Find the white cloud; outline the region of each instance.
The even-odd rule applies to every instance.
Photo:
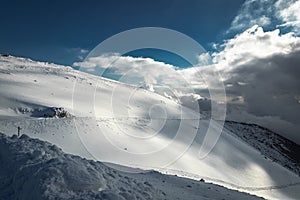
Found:
[[[263,26],[270,25],[271,23],[271,19],[268,17],[264,15],[257,18],[252,17],[254,16],[248,15],[248,17],[242,16],[244,17],[238,16],[236,17],[232,23],[232,29],[244,29],[254,25]],[[248,23],[245,23],[245,21],[248,21]],[[249,19],[246,19],[247,18]]]
[[[297,33],[300,29],[300,1],[296,0],[280,0],[276,2],[275,6],[277,10],[277,15],[283,22],[283,24],[279,25],[279,27],[288,26],[293,27],[296,32],[297,30]]]
[[[162,87],[168,87],[168,90],[189,90],[190,93],[194,88],[191,83],[178,67],[162,62],[156,61],[150,58],[135,57],[127,56],[122,56],[118,54],[108,54],[89,58],[83,62],[77,62],[73,65],[80,68],[80,70],[110,78],[116,79],[122,82],[139,86],[144,87],[151,90],[156,90],[163,95],[166,91]]]
[[[281,34],[279,29],[271,31],[264,31],[260,26],[255,26],[239,34],[233,38],[224,42],[221,46],[223,50],[212,54],[214,63],[213,67],[224,76],[225,85],[228,85],[227,92],[228,99],[235,99],[238,97],[244,100],[239,102],[239,106],[229,100],[229,106],[228,117],[235,120],[251,121],[267,127],[280,133],[299,143],[300,143],[300,136],[298,132],[300,127],[300,120],[298,116],[300,112],[299,104],[297,99],[300,95],[300,79],[299,81],[300,71],[299,67],[300,61],[300,38],[292,33]],[[278,124],[284,125],[284,129],[280,126]]]
[[[296,50],[299,45],[299,38],[294,36],[293,33],[281,34],[279,29],[274,30],[265,32],[262,27],[256,25],[237,35],[233,38],[226,41],[220,46],[224,49],[220,52],[216,52],[212,54],[213,58],[213,62],[218,64],[217,66],[219,70],[223,69],[228,71],[244,64],[250,62],[254,59],[259,59],[268,57],[273,55],[280,54],[288,54]]]
[[[90,51],[87,49],[80,49],[80,53],[85,54],[86,54]]]
[[[82,48],[78,47],[74,48],[67,48],[66,51],[71,54],[75,55],[79,60],[83,60],[86,55],[88,54],[89,50],[87,49]]]
[[[230,28],[227,32],[232,32],[243,31],[255,25],[266,28],[267,27],[270,29],[279,28],[292,27],[293,31],[297,32],[299,35],[300,27],[300,0],[246,0],[242,6],[239,12],[232,22]]]
[[[273,9],[273,5],[275,2],[275,0],[246,0],[242,6],[238,14],[234,19],[231,24],[231,26],[228,32],[235,31],[243,31],[255,25],[261,26],[262,27],[267,26],[272,24],[274,10]]]
[[[198,65],[205,65],[203,66],[211,64],[212,61],[211,58],[210,54],[207,52],[205,53],[203,53],[198,56]]]

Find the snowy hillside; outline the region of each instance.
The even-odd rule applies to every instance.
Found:
[[[225,127],[244,141],[256,149],[261,152],[261,154],[275,162],[279,163],[280,165],[284,166],[300,176],[300,156],[299,154],[300,150],[300,146],[293,142],[275,133],[268,129],[255,124],[251,124],[231,121],[226,121]]]
[[[119,200],[152,199],[181,199],[194,200],[214,199],[218,200],[225,199],[238,199],[252,200],[260,198],[243,193],[227,189],[223,187],[207,183],[165,175],[155,172],[146,172],[135,174],[120,172],[110,168],[100,162],[96,162],[71,155],[63,153],[61,149],[49,143],[23,135],[19,138],[15,135],[9,138],[0,132],[0,199],[73,199],[96,199]]]
[[[229,188],[247,192],[269,199],[297,199],[300,195],[300,179],[298,175],[277,163],[265,158],[259,151],[251,146],[227,129],[224,130],[211,152],[211,144],[204,139],[209,127],[213,135],[223,128],[216,122],[211,123],[206,119],[200,119],[199,114],[172,101],[162,96],[142,89],[83,73],[68,67],[41,62],[35,62],[24,58],[6,57],[0,57],[0,131],[8,135],[16,134],[17,127],[21,127],[21,133],[50,142],[61,148],[66,152],[86,158],[133,167],[158,170],[165,173],[197,179],[203,178],[208,181],[222,185]],[[204,152],[210,152],[207,157],[200,159],[199,152],[200,148]]]

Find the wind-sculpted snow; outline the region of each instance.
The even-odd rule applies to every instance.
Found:
[[[252,200],[260,198],[235,191],[229,190],[219,186],[165,175],[155,172],[145,172],[142,174],[130,174],[122,173],[108,167],[102,163],[84,159],[77,156],[66,154],[56,146],[46,142],[23,135],[19,138],[15,135],[8,137],[0,132],[0,199],[7,200],[21,199],[25,200],[40,199],[38,200],[49,199],[71,200],[88,199],[125,200],[150,199],[175,199],[175,193],[178,199],[218,199],[245,199]],[[179,195],[178,190],[188,191]]]
[[[59,148],[52,144],[29,138],[28,136],[23,135],[19,138],[15,136],[9,138],[1,134],[0,139],[1,177],[0,199],[109,199],[113,200],[118,199],[165,199],[162,191],[155,188],[151,185],[140,182],[135,179],[122,175],[100,163],[83,159],[77,156],[65,154]]]

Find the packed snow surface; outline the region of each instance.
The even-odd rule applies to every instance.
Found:
[[[10,57],[0,57],[0,131],[8,135],[17,134],[17,127],[21,127],[21,134],[25,133],[32,137],[51,142],[61,148],[66,152],[86,158],[138,168],[159,170],[160,172],[197,179],[203,179],[234,189],[247,192],[269,199],[298,199],[300,195],[300,180],[299,176],[283,166],[266,157],[259,151],[226,128],[224,129],[216,122],[210,122],[206,117],[200,119],[199,114],[169,99],[146,90],[77,71],[69,67],[41,62],[37,62],[22,58]],[[65,112],[64,117],[57,117],[61,115],[47,115],[54,108],[55,112],[59,108]],[[206,133],[208,129],[212,130],[211,135],[212,140],[206,140]],[[204,152],[210,152],[205,158],[199,156],[200,149]],[[215,140],[217,133],[222,130],[220,138]],[[214,148],[210,151],[212,144]]]

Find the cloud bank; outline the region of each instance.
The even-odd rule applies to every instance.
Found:
[[[226,78],[225,83],[228,86],[226,90],[229,97],[242,97],[243,113],[237,114],[241,110],[234,109],[235,102],[228,102],[232,108],[229,112],[229,117],[234,120],[241,119],[242,116],[248,116],[248,121],[258,123],[283,134],[294,141],[300,142],[300,137],[299,133],[300,127],[300,117],[299,119],[300,107],[299,101],[300,93],[300,70],[299,66],[300,62],[300,39],[292,34],[279,35],[279,30],[264,32],[262,28],[255,27],[256,30],[250,29],[225,43],[224,52],[216,53],[214,59],[219,62],[218,67],[223,73]]]
[[[171,86],[174,89],[183,89],[187,87],[190,83],[177,67],[163,62],[156,61],[151,58],[147,58],[126,56],[122,56],[116,53],[114,54],[107,54],[89,58],[83,62],[78,62],[74,63],[74,66],[79,67],[84,71],[109,78],[113,78],[114,79],[125,83],[132,84],[140,86],[146,86],[154,91],[153,87]]]
[[[300,40],[299,36],[300,2],[296,0],[259,0],[255,1],[251,0],[247,0],[244,4],[232,23],[229,32],[242,31],[218,46],[223,50],[213,53],[214,61],[217,65],[218,70],[222,71],[225,81],[228,100],[228,113],[227,117],[230,119],[253,122],[270,128],[300,144],[300,122],[299,118],[300,108],[299,100],[300,92],[300,83],[299,79],[300,73],[299,67],[300,63]]]
[[[232,120],[257,123],[279,133],[284,136],[300,144],[300,70],[300,39],[299,35],[300,1],[267,0],[247,0],[233,21],[229,30],[237,32],[234,37],[224,40],[222,44],[217,44],[219,51],[202,54],[198,57],[199,65],[190,68],[184,69],[148,58],[138,58],[116,54],[101,55],[73,64],[82,70],[146,88],[164,95],[192,108],[197,103],[202,111],[209,111],[212,104],[220,104],[227,103],[227,119]],[[217,84],[213,84],[216,79],[223,81],[226,87],[227,102],[211,101],[208,89],[218,90]],[[217,72],[221,77],[216,76]]]

